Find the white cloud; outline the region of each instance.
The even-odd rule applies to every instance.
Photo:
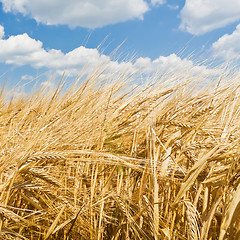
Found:
[[[21,81],[27,81],[32,80],[35,78],[33,76],[26,74],[21,76]]]
[[[6,59],[7,63],[14,63],[18,65],[22,65],[27,64],[29,56],[34,56],[32,55],[40,54],[42,51],[42,42],[38,41],[35,40],[31,38],[25,33],[24,34],[15,36],[12,36],[7,39],[0,39],[0,61],[2,58],[2,60]]]
[[[7,39],[0,39],[0,62],[4,62],[7,64],[13,64],[21,66],[24,65],[30,65],[35,68],[39,68],[44,67],[51,69],[61,70],[68,69],[79,71],[82,67],[88,64],[88,70],[93,69],[95,65],[110,61],[109,57],[100,54],[97,49],[89,49],[82,46],[77,48],[72,51],[65,54],[60,50],[53,49],[45,50],[42,46],[42,42],[31,38],[25,33],[21,35],[12,36]]]
[[[172,10],[178,10],[179,9],[179,5],[174,5],[168,4],[167,7]]]
[[[240,23],[236,28],[236,30],[231,34],[225,34],[214,43],[213,42],[212,48],[213,52],[216,57],[219,57],[226,60],[240,59],[240,46],[239,42],[240,38]]]
[[[70,0],[33,0],[0,0],[3,4],[3,8],[5,12],[18,12],[33,18],[38,22],[49,25],[67,24],[71,27],[82,26],[80,27],[94,28],[125,21],[137,18],[142,19],[145,12],[149,10],[148,4],[143,0]]]
[[[192,34],[197,35],[203,34],[212,30],[226,26],[227,24],[235,22],[240,20],[240,1],[238,0],[186,0],[185,5],[181,11],[180,15],[181,19],[181,23],[180,28],[181,30],[186,31]]]
[[[53,85],[54,84],[50,81],[44,81],[40,84],[42,85],[40,86],[46,89],[47,88],[51,88]]]
[[[1,40],[4,36],[5,35],[4,28],[1,24],[0,27],[0,38]]]
[[[133,62],[120,62],[112,60],[109,56],[100,53],[97,49],[93,48],[91,49],[81,46],[65,54],[60,50],[53,49],[45,50],[41,41],[33,39],[25,33],[21,35],[12,36],[7,39],[0,39],[0,62],[20,66],[29,65],[37,69],[45,68],[61,75],[64,71],[72,76],[76,76],[84,69],[86,74],[91,73],[99,67],[103,70],[106,69],[105,75],[114,73],[127,74],[133,74],[137,72],[147,75],[151,75],[155,73],[162,74],[169,72],[188,72],[189,68],[192,71],[205,74],[208,69],[204,66],[197,66],[190,60],[186,59],[182,59],[175,54],[172,54],[168,56],[161,56],[153,60],[149,58],[138,58]],[[22,76],[22,80],[28,80],[30,76],[26,75],[27,76]]]
[[[154,6],[162,5],[166,3],[166,0],[151,0],[151,4]]]
[[[141,57],[137,59],[134,65],[134,67],[144,72],[144,73],[151,74],[155,72],[163,73],[170,72],[177,72],[182,69],[183,70],[187,68],[193,68],[194,66],[193,62],[190,60],[186,59],[182,59],[175,54],[172,54],[166,57],[164,56],[161,56],[157,58],[152,61],[150,58],[141,58]]]

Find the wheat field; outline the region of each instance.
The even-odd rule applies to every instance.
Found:
[[[134,84],[134,77],[118,73],[107,80],[99,69],[90,75],[84,81],[79,78],[67,90],[63,90],[65,78],[52,91],[42,88],[35,92],[19,97],[10,96],[3,89],[0,101],[0,239],[107,239],[181,240],[188,239],[240,239],[240,167],[238,167],[240,160],[239,138],[240,134],[240,119],[239,74],[223,74],[213,80],[206,76],[208,84],[201,82],[202,76],[189,72],[184,77],[181,73],[167,74],[151,79],[148,84]]]

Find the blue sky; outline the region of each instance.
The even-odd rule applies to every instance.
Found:
[[[165,71],[174,67],[179,68],[186,66],[195,67],[196,60],[209,59],[220,61],[240,60],[240,0],[234,0],[111,0],[0,0],[0,83],[6,82],[9,88],[31,81],[35,81],[50,83],[55,79],[60,77],[64,71],[73,78],[77,76],[83,67],[87,65],[86,73],[90,72],[98,65],[109,64],[112,71],[133,71],[140,70],[146,74]],[[112,57],[111,52],[124,42],[117,54]],[[203,70],[210,66],[203,66]],[[126,62],[132,60],[131,64]]]

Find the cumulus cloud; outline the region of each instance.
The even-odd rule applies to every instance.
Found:
[[[161,5],[166,3],[166,0],[151,0],[151,4],[154,6],[156,6]]]
[[[37,69],[41,68],[45,68],[56,71],[61,75],[65,70],[73,75],[78,75],[82,68],[84,68],[87,74],[94,70],[98,65],[103,67],[107,65],[113,71],[120,71],[125,72],[129,71],[133,72],[134,71],[132,63],[125,62],[119,63],[116,61],[112,61],[109,56],[102,54],[95,48],[87,48],[83,46],[78,47],[69,52],[65,54],[60,50],[54,49],[45,50],[41,41],[32,38],[28,36],[29,35],[25,33],[23,34],[9,37],[8,39],[0,39],[0,62],[8,64],[13,64],[18,66],[29,65]]]
[[[161,73],[170,72],[175,72],[185,68],[190,68],[194,67],[194,65],[192,61],[187,59],[182,59],[175,54],[171,54],[171,55],[164,57],[166,56],[160,56],[152,61],[150,58],[141,58],[143,57],[138,58],[134,64],[134,68],[138,69],[147,74],[151,74],[155,72],[163,72]]]
[[[148,4],[143,0],[100,0],[102,1],[94,0],[50,0],[0,0],[3,5],[4,12],[18,12],[27,15],[44,24],[51,25],[65,24],[71,27],[82,26],[80,27],[94,28],[125,21],[132,19],[142,19],[145,12],[149,10]]]
[[[39,68],[44,67],[59,70],[63,70],[67,68],[73,70],[81,68],[88,63],[88,69],[93,68],[97,64],[110,61],[109,57],[100,54],[97,49],[89,49],[81,46],[65,54],[60,50],[53,49],[45,50],[42,46],[42,42],[31,38],[25,33],[23,34],[9,37],[8,39],[0,39],[0,61],[9,64],[14,64],[20,66],[26,65],[30,65],[35,68]]]
[[[167,7],[172,10],[178,10],[179,9],[179,5],[174,5],[168,4]]]
[[[213,42],[212,48],[213,52],[216,57],[219,57],[226,60],[240,59],[240,46],[239,42],[240,36],[240,23],[236,28],[234,32],[231,34],[225,34],[214,43]]]
[[[51,88],[53,85],[54,84],[50,81],[44,81],[41,83],[41,87],[46,88]]]
[[[219,28],[226,26],[227,24],[235,22],[240,20],[240,0],[231,0],[225,1],[227,0],[186,0],[185,4],[180,14],[181,20],[180,29],[188,32],[195,35],[199,35],[213,30]]]
[[[5,35],[4,28],[1,24],[0,27],[0,38],[1,40],[4,36]]]
[[[119,62],[110,58],[109,56],[102,54],[95,48],[90,49],[83,46],[78,47],[67,53],[63,53],[61,50],[53,49],[45,50],[41,41],[33,39],[25,33],[20,35],[12,36],[7,39],[0,39],[0,62],[20,66],[29,65],[36,69],[48,69],[61,75],[64,71],[72,76],[76,76],[84,69],[86,74],[91,73],[99,67],[103,70],[105,68],[107,73],[133,74],[137,72],[147,75],[151,75],[156,73],[163,74],[167,72],[174,72],[187,71],[188,68],[195,71],[193,72],[204,72],[207,68],[203,66],[195,66],[191,60],[186,59],[182,59],[175,54],[172,54],[168,56],[161,56],[153,60],[146,57],[145,58],[139,57],[133,62]],[[22,80],[28,79],[28,76],[23,76]]]
[[[21,76],[21,81],[26,81],[33,80],[33,76],[26,74]]]

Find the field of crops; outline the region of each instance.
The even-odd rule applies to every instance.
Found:
[[[169,74],[153,79],[146,84],[134,84],[131,76],[117,74],[106,81],[97,71],[85,79],[74,84],[66,91],[62,89],[65,79],[52,91],[45,89],[19,97],[11,97],[2,90],[0,103],[0,239],[108,239],[153,239],[179,240],[190,239],[240,239],[240,144],[240,118],[239,75],[235,72],[232,76],[220,75],[215,81],[211,80],[201,83],[201,76],[190,73],[184,77],[180,73]]]

